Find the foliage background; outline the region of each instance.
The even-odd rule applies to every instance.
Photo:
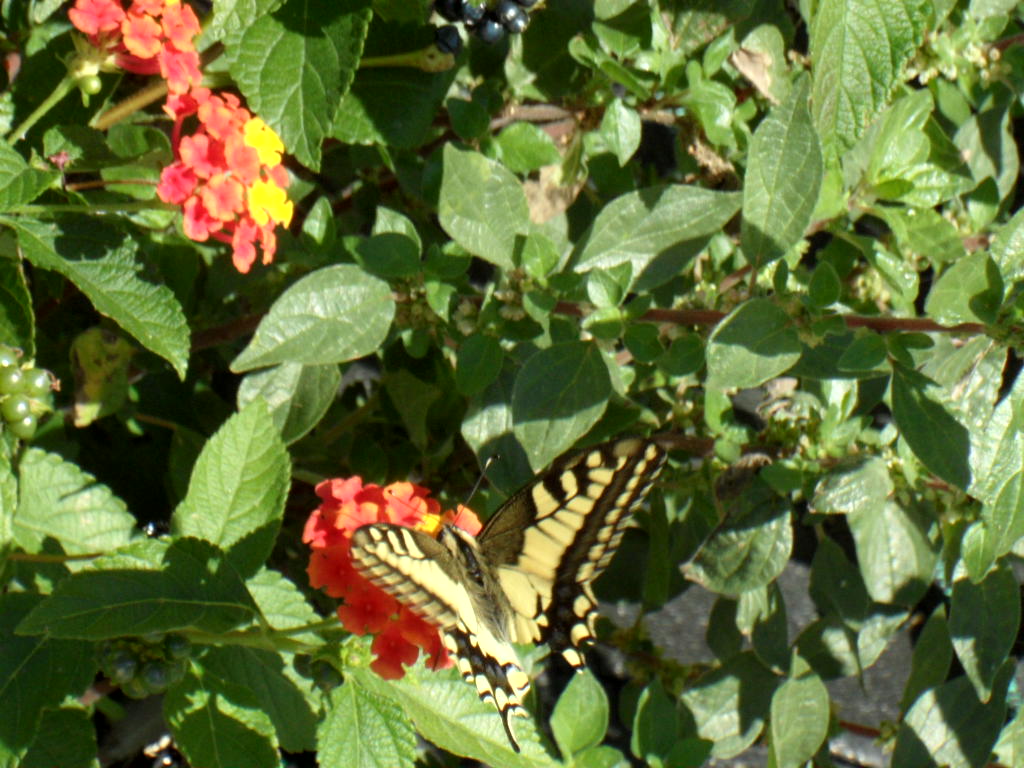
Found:
[[[273,265],[239,276],[221,247],[184,240],[174,211],[155,202],[153,183],[171,158],[164,117],[152,108],[97,131],[96,115],[146,86],[141,78],[108,76],[88,107],[73,93],[26,134],[0,146],[0,339],[59,376],[58,410],[27,445],[6,432],[0,472],[0,766],[97,766],[97,741],[123,714],[124,697],[96,671],[103,641],[180,632],[193,644],[187,674],[166,691],[162,708],[181,753],[203,768],[316,760],[322,765],[456,765],[442,750],[493,765],[696,765],[766,743],[773,765],[830,764],[828,738],[846,727],[877,732],[898,766],[1024,764],[1024,724],[1016,682],[1024,501],[1024,390],[1020,370],[1024,218],[1019,212],[1018,144],[1024,32],[1020,7],[1009,0],[755,0],[552,0],[534,10],[525,35],[489,48],[472,41],[448,71],[417,69],[433,39],[424,0],[238,0],[219,3],[206,20],[207,77],[238,92],[285,140],[299,213]],[[475,506],[488,510],[564,450],[626,432],[673,432],[680,447],[599,592],[655,611],[695,581],[718,595],[705,635],[715,658],[689,668],[665,660],[642,624],[605,635],[623,654],[629,678],[607,691],[588,673],[531,700],[538,726],[523,723],[524,754],[510,753],[497,718],[456,675],[413,668],[402,682],[386,683],[367,671],[367,642],[338,631],[330,603],[306,587],[300,533],[319,478],[357,474],[377,483],[410,476],[461,501],[487,457],[496,456]],[[64,10],[56,2],[13,0],[1,6],[8,80],[0,105],[8,132],[60,84],[72,45]],[[825,682],[864,674],[895,633],[910,627],[917,641],[896,722],[849,723],[832,707]],[[776,579],[792,558],[809,564],[815,619],[793,630]],[[345,682],[321,686],[295,668],[297,654],[331,662]],[[68,152],[63,174],[44,158]]]

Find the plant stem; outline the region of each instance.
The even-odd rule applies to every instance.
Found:
[[[7,143],[12,146],[22,139],[33,126],[51,109],[69,93],[75,86],[75,81],[69,76],[65,76],[57,86],[37,107],[29,116],[6,137]]]

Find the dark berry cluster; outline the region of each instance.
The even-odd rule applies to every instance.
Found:
[[[23,440],[30,440],[35,434],[40,416],[53,410],[52,392],[54,379],[49,372],[44,369],[20,365],[21,351],[0,344],[0,414],[7,429],[16,437]]]
[[[506,34],[518,34],[525,30],[529,22],[528,9],[537,4],[538,0],[500,0],[489,4],[480,0],[435,0],[434,7],[438,14],[450,22],[463,24],[468,31],[487,43],[496,43]],[[438,47],[445,52],[457,54],[461,44],[456,27],[446,26],[439,29],[435,37]]]
[[[171,685],[184,677],[192,645],[184,635],[173,633],[165,635],[158,634],[141,638],[120,638],[106,641],[99,647],[99,658],[101,671],[130,698],[139,699],[162,693]]]

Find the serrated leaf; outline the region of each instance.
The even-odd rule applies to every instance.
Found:
[[[481,333],[476,333],[465,340],[459,350],[455,374],[455,383],[460,393],[467,395],[474,395],[482,391],[494,381],[501,372],[503,357],[501,346],[495,338]]]
[[[681,567],[685,576],[717,594],[735,596],[748,590],[768,584],[782,572],[792,550],[793,536],[790,518],[791,508],[786,500],[776,495],[761,481],[755,480],[736,501],[726,518],[702,547],[694,559]]]
[[[824,741],[828,731],[830,707],[829,693],[820,678],[810,670],[805,660],[796,655],[790,677],[775,690],[771,702],[771,748],[777,765],[781,768],[795,768],[804,764],[813,756]]]
[[[626,262],[631,263],[634,279],[641,282],[644,269],[656,259],[676,252],[690,254],[686,242],[718,232],[736,214],[741,200],[739,193],[719,192],[689,185],[670,185],[647,188],[625,194],[608,203],[594,219],[592,224],[576,244],[569,262],[576,272],[610,268]]]
[[[743,214],[741,244],[745,257],[753,264],[766,265],[781,257],[801,239],[810,223],[817,202],[823,174],[823,162],[821,150],[808,107],[808,86],[805,78],[799,86],[793,88],[786,102],[772,110],[755,131],[751,142],[743,192]]]
[[[550,721],[553,734],[563,756],[568,760],[575,754],[602,742],[608,727],[609,715],[609,702],[604,689],[588,669],[583,669],[580,673],[573,676],[556,703]]]
[[[516,718],[513,724],[522,749],[520,754],[512,752],[495,707],[479,700],[475,690],[461,679],[454,670],[439,672],[425,669],[421,661],[416,666],[408,669],[405,678],[397,681],[384,681],[366,669],[350,669],[347,676],[369,691],[399,703],[423,737],[452,754],[472,758],[492,768],[553,768],[555,763],[536,738],[532,723],[527,719]]]
[[[971,484],[971,474],[968,461],[970,448],[969,437],[965,428],[938,402],[928,394],[932,382],[915,372],[896,364],[893,372],[891,391],[893,416],[902,436],[922,464],[940,478],[964,490]]]
[[[668,755],[677,739],[679,728],[679,721],[675,704],[665,692],[660,682],[656,679],[643,689],[637,702],[631,737],[630,750],[639,759],[649,762],[652,757],[663,758]]]
[[[951,642],[945,607],[939,605],[928,619],[916,640],[911,661],[911,667],[900,702],[900,711],[905,713],[918,697],[925,691],[940,684],[947,679],[954,652]]]
[[[752,299],[741,304],[719,323],[709,339],[706,352],[710,387],[725,388],[747,388],[757,386],[785,372],[799,360],[802,349],[796,330],[792,326],[790,316],[768,299]]]
[[[416,736],[412,724],[399,705],[392,701],[371,692],[350,680],[330,694],[330,705],[327,716],[320,725],[318,743],[318,758],[322,765],[343,765],[359,768],[412,768],[416,755]]]
[[[29,359],[35,358],[35,334],[36,328],[31,299],[22,264],[12,259],[0,258],[0,343],[21,348]]]
[[[64,553],[75,555],[105,552],[126,544],[135,530],[136,522],[121,500],[91,475],[59,456],[34,448],[28,448],[18,465],[18,505],[12,523],[12,530],[16,541],[25,551],[37,553],[45,550],[48,541],[55,541]]]
[[[371,0],[286,0],[276,11],[257,18],[247,27],[237,45],[228,49],[231,73],[248,100],[249,106],[278,133],[290,153],[306,166],[316,170],[320,166],[322,142],[331,132],[338,103],[351,84],[360,59],[371,15]]]
[[[96,668],[92,644],[73,640],[57,639],[50,637],[25,637],[14,634],[14,629],[32,609],[41,602],[41,596],[27,593],[0,594],[0,759],[6,754],[17,756],[24,752],[32,742],[45,709],[55,707],[67,696],[80,696],[93,680]]]
[[[300,439],[316,426],[334,400],[341,380],[341,374],[336,364],[322,365],[304,365],[297,363],[283,363],[277,366],[248,374],[241,382],[237,396],[237,403],[240,410],[256,399],[262,399],[269,408],[271,417],[285,444],[290,444]]]
[[[1003,565],[990,572],[981,583],[974,584],[961,569],[953,586],[949,625],[952,642],[958,658],[981,701],[988,701],[998,672],[1013,646],[1020,624],[1020,587],[1011,569]]]
[[[811,100],[815,122],[828,154],[851,147],[884,108],[893,90],[901,81],[902,70],[920,42],[927,16],[924,0],[824,0],[817,6],[810,28],[810,54],[814,64]]]
[[[877,457],[870,457],[853,463],[840,465],[822,478],[815,489],[812,506],[815,512],[823,514],[851,514],[867,511],[883,504],[895,489],[885,461]]]
[[[905,509],[895,502],[886,500],[878,504],[870,504],[846,516],[856,544],[858,563],[870,596],[878,603],[912,605],[921,598],[930,583],[938,553],[929,538],[926,528],[928,523],[910,509]]]
[[[208,768],[237,768],[242,765],[252,768],[278,768],[280,763],[273,725],[269,717],[260,707],[257,699],[245,687],[212,675],[208,677],[194,664],[185,678],[170,688],[164,697],[164,715],[171,728],[176,745],[192,765],[202,765]]]
[[[288,455],[263,401],[257,400],[229,419],[207,443],[194,466],[187,496],[176,509],[171,520],[172,531],[178,536],[190,536],[208,541],[226,552],[235,568],[245,576],[255,573],[264,563],[274,545],[282,516],[290,479],[290,463]]]
[[[134,258],[137,247],[134,241],[114,229],[86,218],[61,218],[56,222],[44,222],[22,219],[9,223],[17,233],[19,246],[26,259],[39,268],[62,274],[88,297],[97,311],[113,320],[143,346],[170,362],[181,379],[185,376],[190,348],[190,334],[182,307],[169,288],[143,280],[139,274],[141,267]]]
[[[992,700],[987,705],[978,700],[975,690],[965,677],[958,677],[923,693],[916,701],[904,719],[898,732],[891,764],[907,768],[936,768],[940,766],[963,766],[967,768],[984,768],[1004,722],[1006,712],[1005,695],[1006,686],[1012,676],[1012,665],[1008,662],[1000,673]]]
[[[389,285],[352,264],[341,264],[317,270],[297,281],[279,296],[261,322],[248,346],[231,364],[232,371],[243,372],[260,367],[289,362],[317,365],[345,362],[373,353],[386,337],[394,316],[395,306]]]
[[[503,268],[510,269],[515,265],[514,255],[518,241],[529,233],[529,211],[526,198],[521,185],[512,173],[497,163],[476,152],[459,149],[451,143],[445,145],[443,153],[443,171],[438,208],[439,221],[446,232],[467,251]]]
[[[253,618],[255,609],[245,587],[221,552],[207,543],[194,539],[179,539],[167,549],[161,570],[115,567],[108,570],[90,570],[78,572],[63,580],[16,628],[20,634],[49,633],[52,637],[97,640],[123,636],[192,629],[216,634],[225,632]]]
[[[694,718],[699,736],[713,742],[712,754],[719,759],[727,759],[740,753],[754,742],[763,730],[769,711],[771,698],[777,683],[775,676],[758,662],[752,653],[745,652],[735,656],[717,669],[705,673],[687,690],[683,692],[681,699]]]
[[[246,689],[260,709],[270,718],[282,747],[291,752],[310,751],[316,749],[317,712],[312,708],[314,699],[309,681],[299,677],[305,687],[298,686],[295,681],[287,676],[284,661],[279,653],[246,647],[208,649],[202,658],[204,682],[211,685],[219,679],[225,684],[239,685]]]
[[[29,167],[21,155],[6,142],[1,142],[0,147],[0,212],[6,212],[18,206],[30,203],[59,178],[57,171],[45,171]]]
[[[21,763],[19,768],[52,768],[56,766],[63,768],[98,768],[96,729],[88,712],[83,708],[62,707],[58,709],[49,709],[44,712],[37,735]],[[59,734],[60,738],[54,738],[53,734]]]
[[[595,344],[570,340],[539,351],[526,360],[516,377],[511,401],[514,434],[527,453],[530,464],[535,470],[541,469],[568,449],[595,424],[606,409],[611,392],[611,384],[607,368]]]

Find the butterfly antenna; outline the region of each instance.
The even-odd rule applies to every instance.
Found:
[[[485,462],[481,472],[471,490],[462,505],[468,507],[471,500],[476,494],[485,478],[486,473],[495,460],[500,456],[496,454],[489,457]]]

